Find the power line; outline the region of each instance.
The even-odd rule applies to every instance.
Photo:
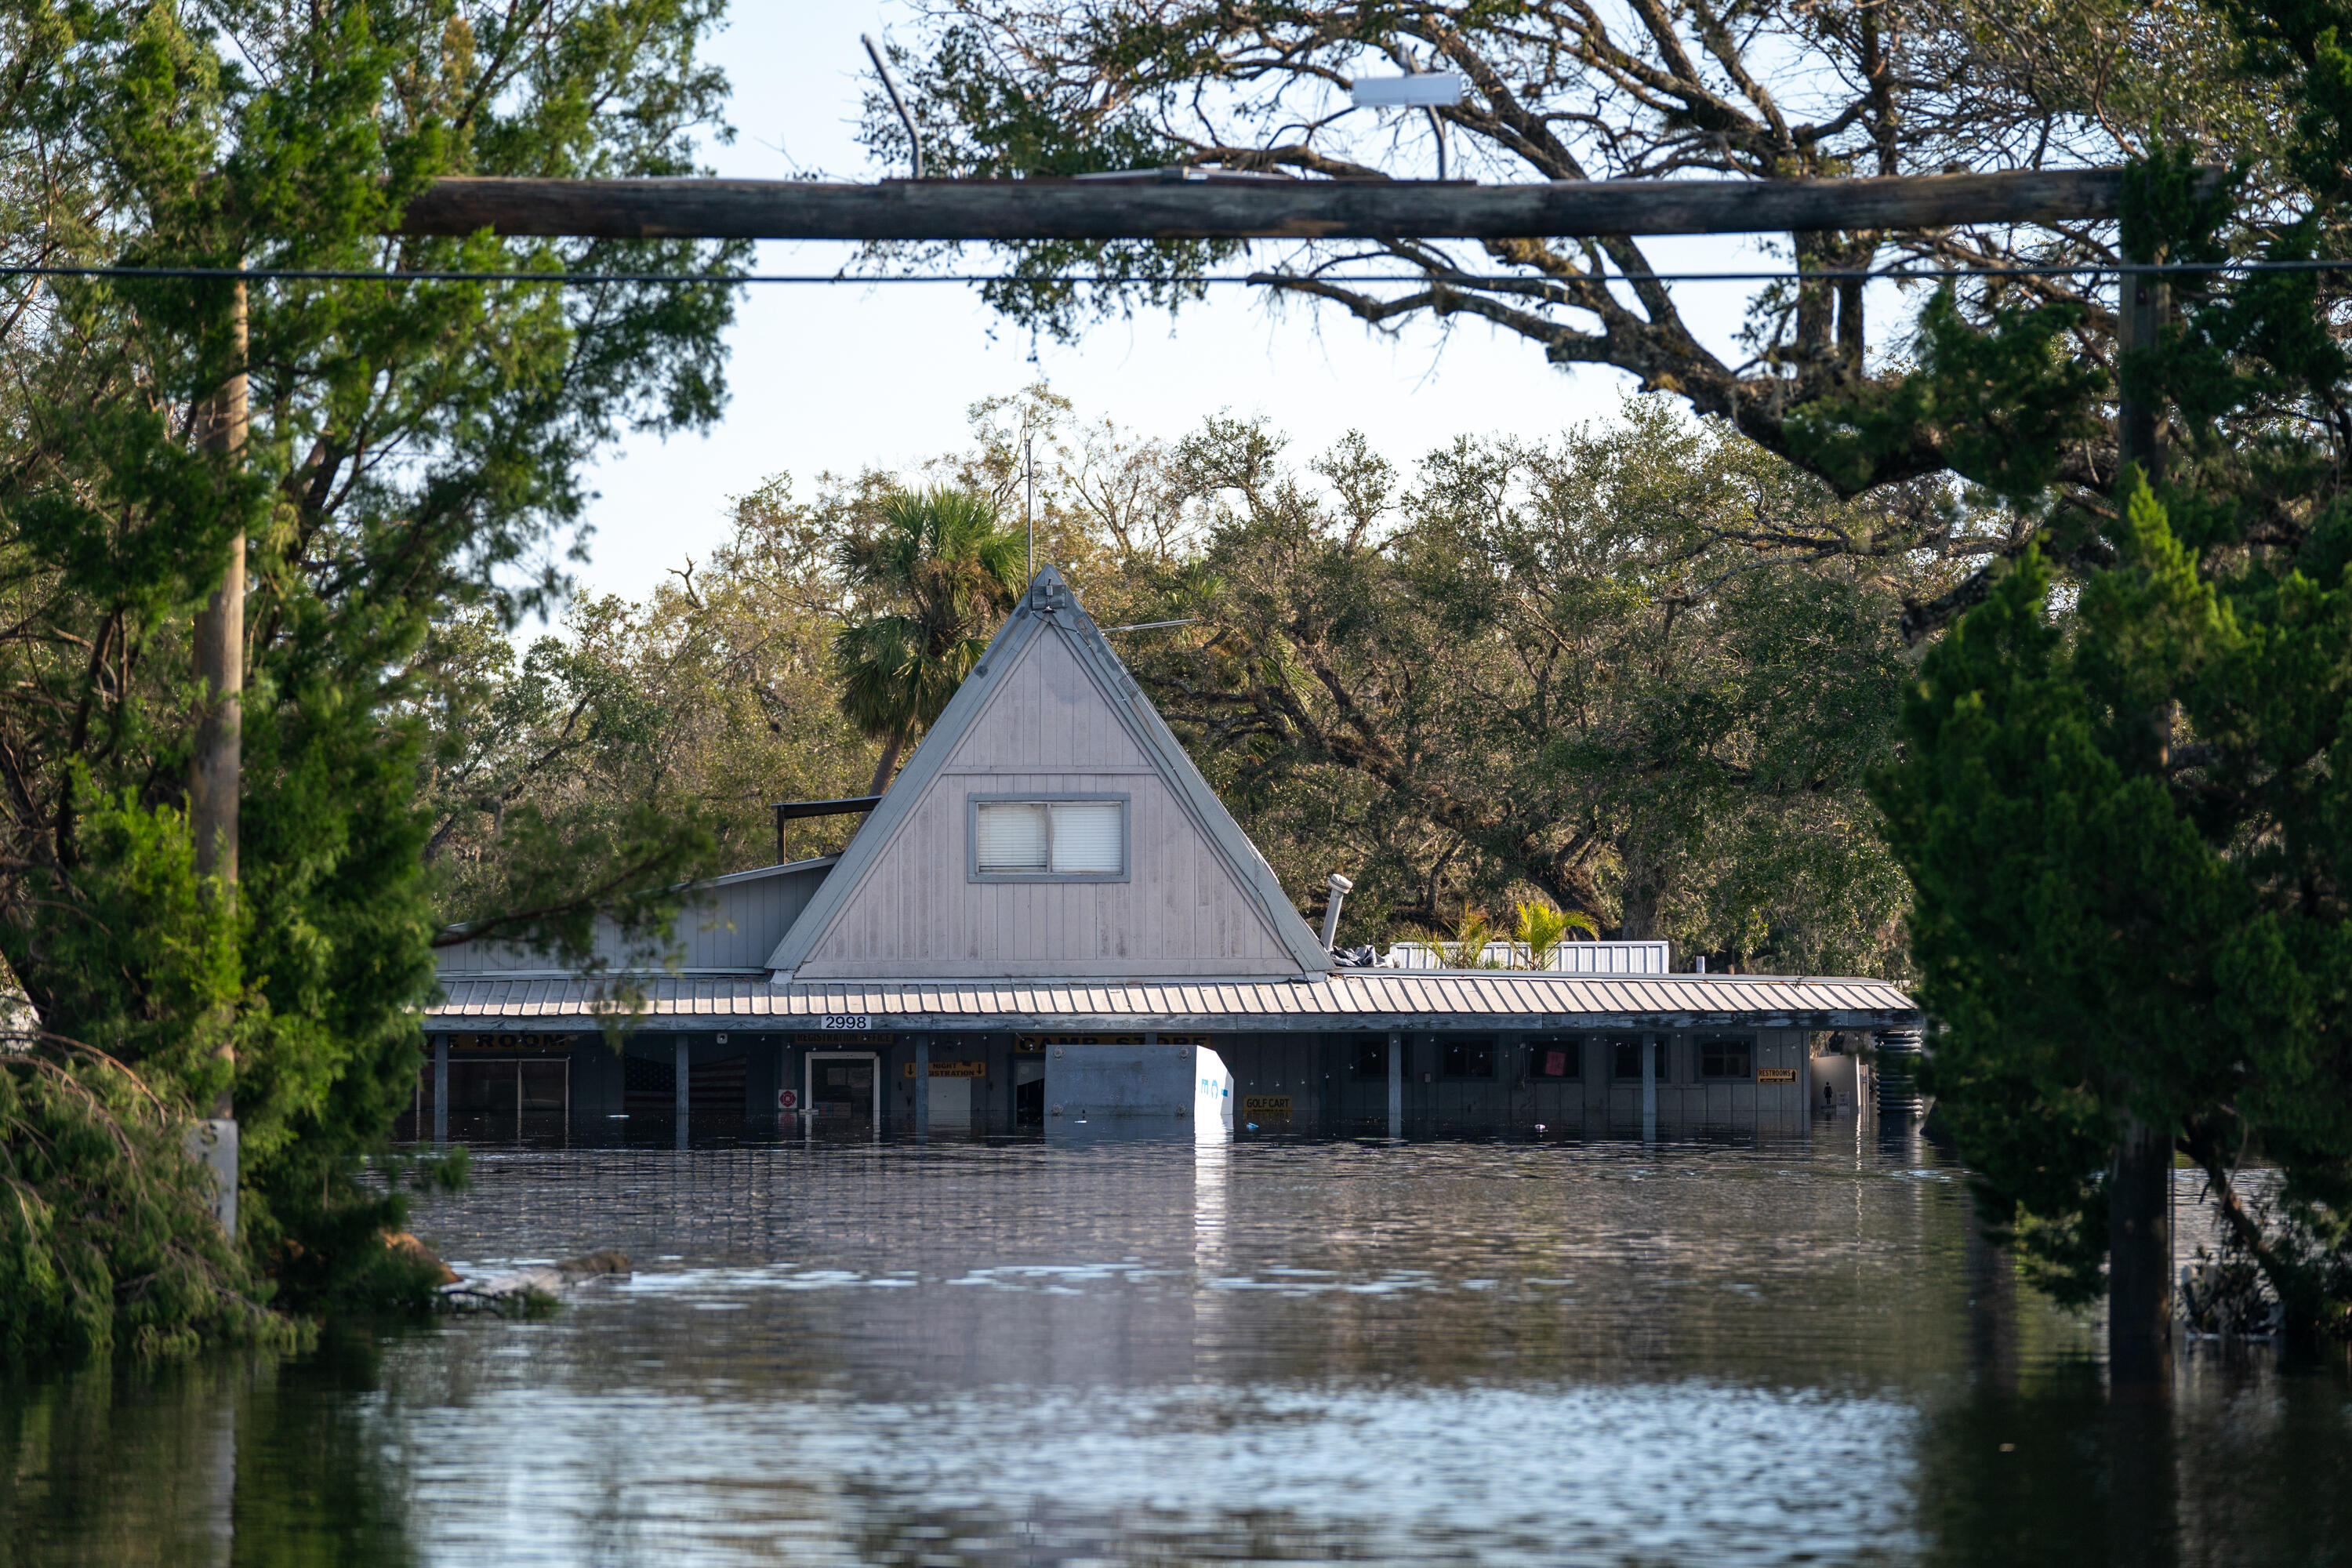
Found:
[[[1989,267],[1832,268],[1804,270],[1616,272],[1567,279],[1524,274],[1486,275],[1439,272],[1352,274],[1255,272],[1056,278],[1007,273],[908,274],[872,276],[824,273],[551,272],[541,270],[396,270],[338,268],[0,265],[0,278],[74,278],[173,280],[539,283],[575,289],[623,284],[748,286],[789,285],[1032,284],[1045,287],[1208,286],[1324,282],[1337,284],[1436,284],[1465,289],[1528,287],[1547,282],[1660,283],[1870,281],[1889,282],[2070,277],[2233,275],[2352,270],[2352,258],[2319,258],[2200,263],[2053,263]]]

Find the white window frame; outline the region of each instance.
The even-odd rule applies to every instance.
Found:
[[[1104,792],[1021,793],[968,795],[966,798],[967,881],[973,883],[1123,883],[1132,880],[1132,797],[1130,794]],[[978,809],[984,805],[1011,804],[1050,805],[1059,804],[1116,802],[1119,806],[1119,868],[1112,872],[982,871],[978,859]],[[1047,864],[1051,864],[1050,819],[1048,816]]]

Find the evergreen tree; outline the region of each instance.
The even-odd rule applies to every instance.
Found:
[[[440,700],[433,623],[472,608],[511,618],[558,586],[541,545],[580,515],[586,460],[620,430],[695,426],[720,407],[719,339],[731,298],[723,287],[253,280],[242,364],[229,329],[234,284],[223,277],[19,278],[0,313],[8,372],[0,404],[0,948],[43,1026],[0,1061],[14,1097],[0,1156],[19,1201],[0,1206],[0,1318],[14,1349],[105,1344],[121,1323],[167,1335],[138,1231],[202,1278],[163,1319],[210,1328],[206,1298],[297,1305],[401,1289],[376,1239],[398,1206],[354,1184],[354,1156],[381,1142],[421,1063],[416,1016],[433,988],[422,715]],[[714,115],[725,84],[695,53],[718,10],[709,0],[555,0],[485,13],[432,0],[316,4],[21,1],[0,27],[8,110],[0,119],[0,247],[9,262],[207,268],[699,270],[732,260],[720,246],[386,239],[406,198],[442,174],[674,174],[690,172],[688,134]],[[248,553],[241,887],[232,901],[196,878],[184,808],[194,706],[189,624],[242,536]],[[176,1134],[117,1142],[127,1164],[94,1165],[59,1153],[99,1110],[138,1101],[170,1121],[208,1105],[231,1072],[244,1140],[243,1254],[204,1243],[200,1193],[163,1173]],[[248,373],[253,422],[242,453],[206,450],[197,440],[205,404],[236,369]],[[617,849],[650,873],[688,862],[701,843],[686,824],[673,839]]]
[[[2346,1332],[2352,1301],[2352,364],[2330,327],[2320,273],[2292,265],[2344,251],[2352,174],[2352,13],[2338,5],[2234,8],[2245,71],[2294,107],[2290,163],[2310,197],[2289,210],[2201,195],[2186,148],[2151,157],[2135,171],[2122,237],[2128,259],[2195,265],[2247,258],[2291,265],[2242,276],[2191,271],[2169,284],[2177,319],[2120,365],[2125,389],[2164,411],[2112,505],[2054,508],[2047,530],[2080,565],[2063,586],[2036,546],[1930,656],[1905,713],[1906,761],[1876,781],[1892,843],[1912,879],[1922,1002],[1944,1023],[1931,1077],[1988,1209],[2050,1289],[2077,1302],[2106,1289],[2118,1380],[2154,1374],[2168,1308],[2162,1216],[2175,1150],[2201,1167],[2237,1249],[2259,1266],[2294,1332]],[[1887,395],[1851,402],[1812,428],[1823,449],[1914,439],[1925,429],[1983,450],[1979,478],[2024,503],[2048,482],[2057,447],[2091,426],[2094,397],[2046,348],[2056,324],[2045,309],[2014,308],[1980,333],[1931,311],[1921,366]],[[2250,1191],[2245,1172],[2259,1163],[2278,1178]]]

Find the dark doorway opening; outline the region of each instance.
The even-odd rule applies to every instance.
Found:
[[[1015,1084],[1013,1094],[1014,1122],[1016,1127],[1032,1126],[1042,1127],[1045,1119],[1045,1064],[1042,1055],[1016,1055],[1013,1061]]]
[[[830,1136],[852,1134],[869,1137],[877,1128],[878,1088],[878,1061],[876,1054],[814,1052],[806,1059],[807,1089],[806,1100],[810,1130]]]

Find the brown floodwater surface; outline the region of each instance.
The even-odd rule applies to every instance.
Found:
[[[1976,1236],[1960,1173],[1916,1136],[1884,1141],[1848,1120],[1784,1142],[1316,1141],[807,1143],[772,1132],[686,1148],[563,1138],[476,1144],[471,1191],[416,1201],[412,1228],[469,1274],[613,1246],[637,1260],[634,1278],[586,1287],[549,1320],[343,1327],[305,1358],[224,1357],[160,1373],[100,1368],[0,1388],[0,1563],[2323,1563],[2352,1562],[2352,1383],[2336,1363],[2284,1369],[2273,1355],[2191,1351],[2169,1404],[2113,1410],[2101,1390],[2095,1326],[2042,1304]]]

